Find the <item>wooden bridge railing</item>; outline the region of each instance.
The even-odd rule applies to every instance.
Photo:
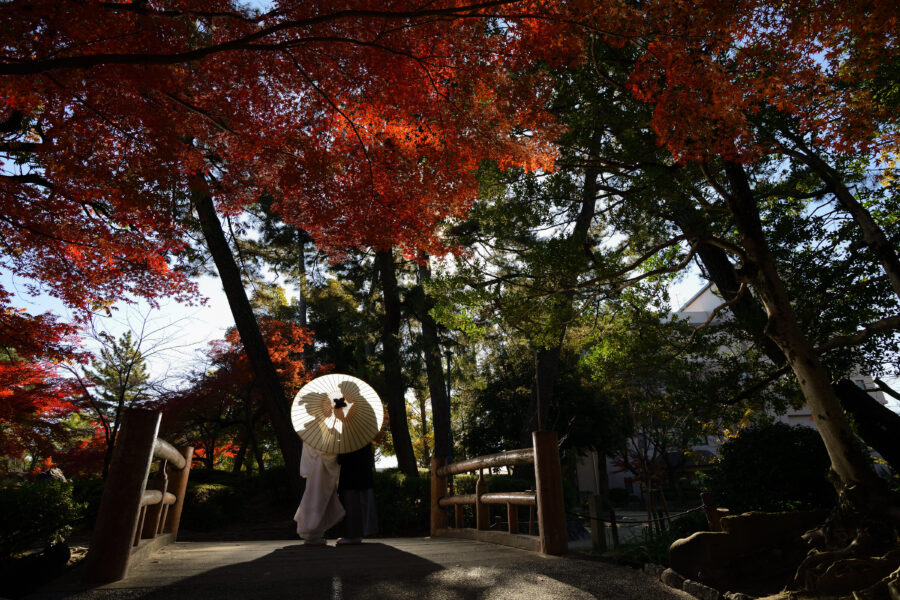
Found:
[[[431,465],[431,535],[472,539],[516,547],[552,555],[564,555],[568,552],[565,512],[563,497],[561,471],[556,433],[552,431],[533,432],[533,447],[479,457],[445,465],[441,459],[433,459]],[[535,464],[536,491],[488,493],[483,469],[524,464]],[[478,470],[475,494],[455,496],[448,496],[448,476]],[[537,537],[519,534],[518,506],[537,507],[539,533]],[[489,505],[507,505],[508,532],[490,531]],[[476,528],[462,528],[463,520],[462,509],[463,505],[475,505]],[[447,507],[455,510],[455,528],[450,528]]]
[[[83,582],[90,585],[107,583],[125,578],[130,561],[143,559],[157,549],[176,540],[194,449],[190,445],[179,450],[157,437],[162,413],[140,409],[127,409],[124,414],[103,492],[96,523],[85,562]],[[152,479],[148,479],[154,457],[160,459],[158,470]]]

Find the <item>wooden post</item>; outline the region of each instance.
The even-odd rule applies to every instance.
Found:
[[[96,523],[85,562],[83,581],[88,584],[102,584],[122,579],[127,573],[132,543],[137,531],[141,499],[153,457],[153,450],[161,416],[160,412],[138,409],[127,409],[123,415],[123,421],[114,450],[109,472],[104,487]]]
[[[439,499],[447,494],[447,481],[445,476],[438,476],[437,471],[446,464],[446,460],[441,458],[432,458],[431,463],[431,507],[430,530],[432,536],[436,535],[437,531],[448,528],[448,518],[447,511],[439,506]]]
[[[601,517],[602,500],[600,496],[595,494],[591,494],[588,499],[589,505],[590,522],[592,542],[592,546],[595,551],[603,552],[607,551],[606,542],[605,527]]]
[[[556,431],[535,431],[533,435],[538,517],[539,522],[542,552],[551,555],[565,555],[568,550],[564,500],[563,495],[561,470]]]
[[[509,534],[518,534],[519,529],[518,526],[518,509],[517,505],[511,503],[507,503],[508,521]]]
[[[642,484],[642,495],[644,496],[646,511],[647,510],[649,531],[651,536],[655,535],[658,531],[658,526],[656,523],[656,519],[652,497],[652,484],[648,481],[646,485]]]
[[[487,485],[484,478],[483,469],[480,469],[475,491],[476,499],[475,509],[476,515],[476,528],[479,530],[490,530],[489,515],[490,513],[489,506],[481,502],[481,496],[487,492]]]
[[[664,491],[660,487],[659,493],[665,516],[666,524],[666,529],[671,528],[671,519],[668,505],[665,496]]]
[[[142,505],[139,509],[139,515],[137,525],[135,529],[134,536],[132,542],[132,547],[137,547],[139,544],[141,538],[141,534],[144,526],[146,515],[147,507]]]
[[[701,498],[707,518],[710,531],[717,532],[722,531],[721,520],[715,501],[714,495],[710,492],[701,492]]]
[[[168,509],[164,528],[164,532],[173,534],[177,537],[183,507],[185,498],[187,485],[192,463],[193,452],[194,450],[193,446],[187,446],[180,448],[180,450],[185,459],[185,465],[183,469],[179,470],[175,470],[170,478],[169,488],[176,497],[176,502]]]
[[[162,496],[160,503],[152,505],[146,507],[146,512],[142,529],[141,537],[145,539],[151,539],[155,537],[157,533],[163,511],[165,495],[167,490],[168,479],[166,475],[166,469],[167,461],[161,460],[158,471],[153,479],[148,485],[148,489],[155,489],[162,492]]]
[[[616,516],[613,508],[610,508],[609,513],[611,534],[612,536],[613,547],[618,549],[619,543]]]

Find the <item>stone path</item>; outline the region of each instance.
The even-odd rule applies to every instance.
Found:
[[[77,573],[29,597],[36,600],[67,598],[82,600],[100,599],[237,598],[297,598],[305,600],[370,600],[393,599],[424,600],[576,600],[598,598],[606,600],[642,600],[692,598],[662,585],[643,572],[594,560],[591,556],[574,553],[565,558],[547,557],[516,549],[465,540],[418,538],[371,539],[358,546],[305,546],[297,541],[179,542],[162,549],[144,562],[133,565],[126,580],[86,591],[78,586]]]

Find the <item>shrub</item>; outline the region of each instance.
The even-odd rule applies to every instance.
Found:
[[[723,445],[719,460],[710,475],[709,483],[718,505],[729,508],[733,513],[753,510],[768,511],[803,510],[833,506],[837,497],[825,477],[831,463],[817,431],[811,428],[775,423],[743,429],[737,437]]]
[[[694,511],[680,516],[672,520],[669,529],[675,539],[679,539],[687,537],[698,531],[707,531],[709,527],[705,512],[701,511]]]
[[[185,498],[182,520],[190,529],[201,530],[213,529],[225,525],[231,521],[240,518],[244,496],[241,487],[219,483],[189,483]]]
[[[428,536],[430,520],[430,476],[421,473],[419,477],[410,477],[398,472],[375,472],[374,491],[376,499],[376,509],[378,513],[379,536]]]
[[[27,483],[25,482],[0,488],[0,559],[22,552],[37,546],[47,546],[64,541],[72,529],[73,525],[81,518],[84,505],[73,498],[73,484],[53,481]]]
[[[104,481],[102,479],[96,478],[81,477],[72,480],[73,486],[73,497],[75,502],[83,506],[82,517],[83,522],[88,528],[92,528],[97,516],[102,495]]]

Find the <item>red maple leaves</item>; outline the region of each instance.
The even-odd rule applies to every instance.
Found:
[[[17,458],[28,452],[33,455],[47,456],[54,451],[54,442],[67,437],[67,430],[63,423],[65,417],[78,409],[76,386],[72,381],[60,376],[57,365],[61,360],[78,360],[81,356],[72,339],[74,331],[71,326],[59,323],[49,315],[32,316],[10,307],[8,294],[0,289],[0,455]]]

